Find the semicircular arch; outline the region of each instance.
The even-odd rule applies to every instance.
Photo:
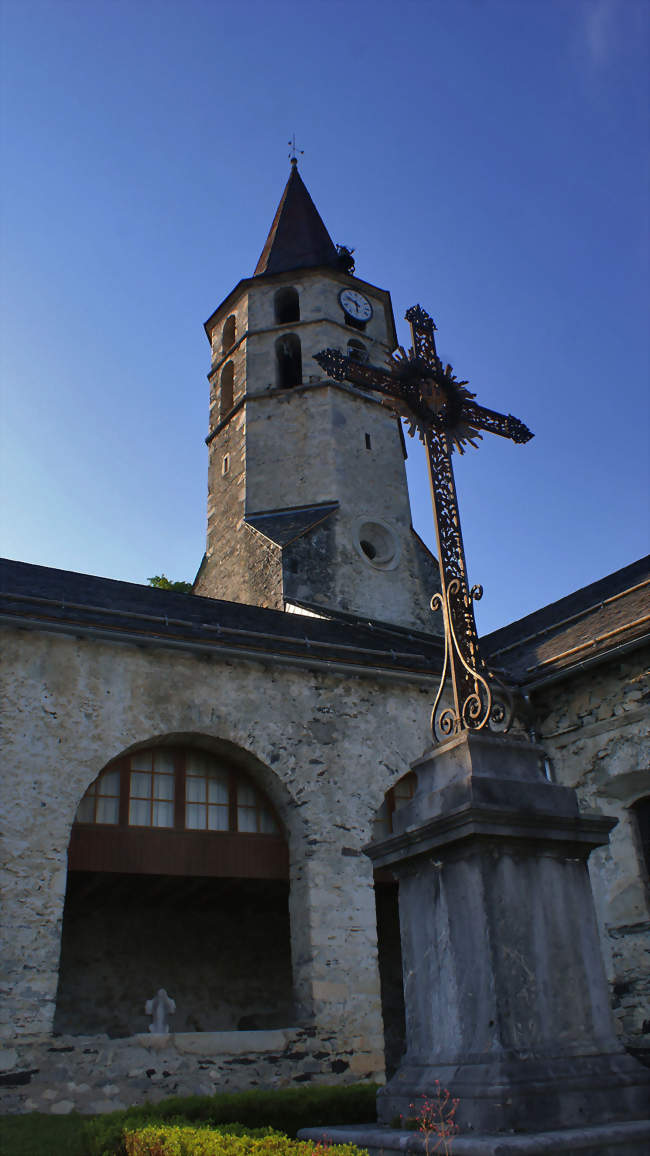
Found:
[[[133,743],[105,763],[89,784],[78,804],[70,836],[68,866],[70,870],[128,870],[155,875],[171,863],[174,873],[288,878],[290,846],[295,843],[292,819],[296,812],[288,789],[275,772],[251,752],[225,739],[203,734],[180,732],[154,736]]]
[[[79,803],[70,838],[54,1030],[67,1034],[125,1036],[148,1030],[143,1001],[162,986],[176,1003],[173,1031],[224,1031],[277,1029],[293,1022],[292,908],[286,816],[291,812],[290,794],[277,775],[255,755],[230,741],[203,734],[180,732],[153,735],[127,745],[95,774]],[[112,790],[98,790],[105,778]],[[259,968],[262,944],[265,968]]]

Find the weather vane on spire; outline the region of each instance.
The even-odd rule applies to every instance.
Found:
[[[294,133],[291,140],[288,143],[291,150],[289,156],[292,166],[297,166],[298,160],[298,155],[304,155],[304,150],[298,150],[296,146],[295,133]]]

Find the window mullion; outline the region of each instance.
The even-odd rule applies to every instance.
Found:
[[[128,826],[129,820],[130,775],[130,759],[127,757],[120,760],[119,768],[120,770],[120,786],[119,819],[118,821],[120,826]]]
[[[228,794],[229,800],[229,821],[228,825],[230,831],[235,832],[238,830],[237,814],[237,779],[235,774],[231,771],[229,774],[229,790]]]
[[[185,798],[186,790],[186,773],[185,756],[183,752],[177,752],[174,759],[174,827],[177,829],[185,829],[185,818],[186,802]]]
[[[150,783],[149,814],[149,821],[148,825],[150,829],[154,828],[155,795],[156,789],[155,766],[155,751],[151,751]]]

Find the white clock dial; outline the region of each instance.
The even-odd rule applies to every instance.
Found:
[[[370,301],[361,293],[355,290],[346,288],[339,293],[339,301],[345,313],[357,321],[366,322],[372,317],[373,311]]]

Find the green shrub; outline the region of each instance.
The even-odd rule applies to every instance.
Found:
[[[280,1133],[268,1128],[246,1130],[244,1126],[239,1124],[223,1125],[217,1129],[204,1126],[196,1128],[186,1124],[151,1124],[131,1132],[127,1128],[123,1132],[123,1143],[127,1156],[140,1156],[151,1153],[169,1156],[184,1156],[188,1153],[204,1156],[218,1152],[222,1156],[249,1156],[252,1146],[263,1140],[276,1139],[282,1144],[291,1142]]]
[[[217,1124],[239,1122],[249,1127],[271,1126],[293,1138],[302,1127],[317,1127],[336,1123],[347,1124],[376,1119],[376,1085],[359,1084],[346,1086],[330,1087],[320,1086],[263,1091],[259,1090],[203,1097],[172,1097],[155,1106],[155,1118],[166,1120],[178,1115],[189,1121],[203,1121]]]
[[[250,1135],[253,1128],[274,1129],[293,1138],[301,1128],[375,1121],[377,1084],[358,1084],[349,1086],[300,1088],[188,1097],[173,1097],[156,1104],[143,1105],[96,1117],[88,1121],[83,1132],[87,1156],[125,1156],[123,1137],[125,1129],[135,1130],[153,1123],[185,1124],[199,1122],[216,1126],[228,1125],[232,1134],[236,1125]]]
[[[123,1136],[125,1125],[133,1127],[145,1126],[151,1122],[151,1115],[147,1113],[147,1108],[139,1109],[130,1108],[89,1118],[85,1125],[83,1133],[84,1145],[84,1153],[88,1156],[124,1156],[125,1150],[123,1143]]]
[[[204,1127],[161,1125],[151,1125],[135,1131],[125,1131],[124,1140],[127,1156],[311,1156],[324,1150],[322,1145],[292,1140],[278,1133],[260,1137],[248,1135],[238,1135]],[[368,1156],[364,1151],[351,1145],[342,1145],[326,1149],[333,1156]]]

